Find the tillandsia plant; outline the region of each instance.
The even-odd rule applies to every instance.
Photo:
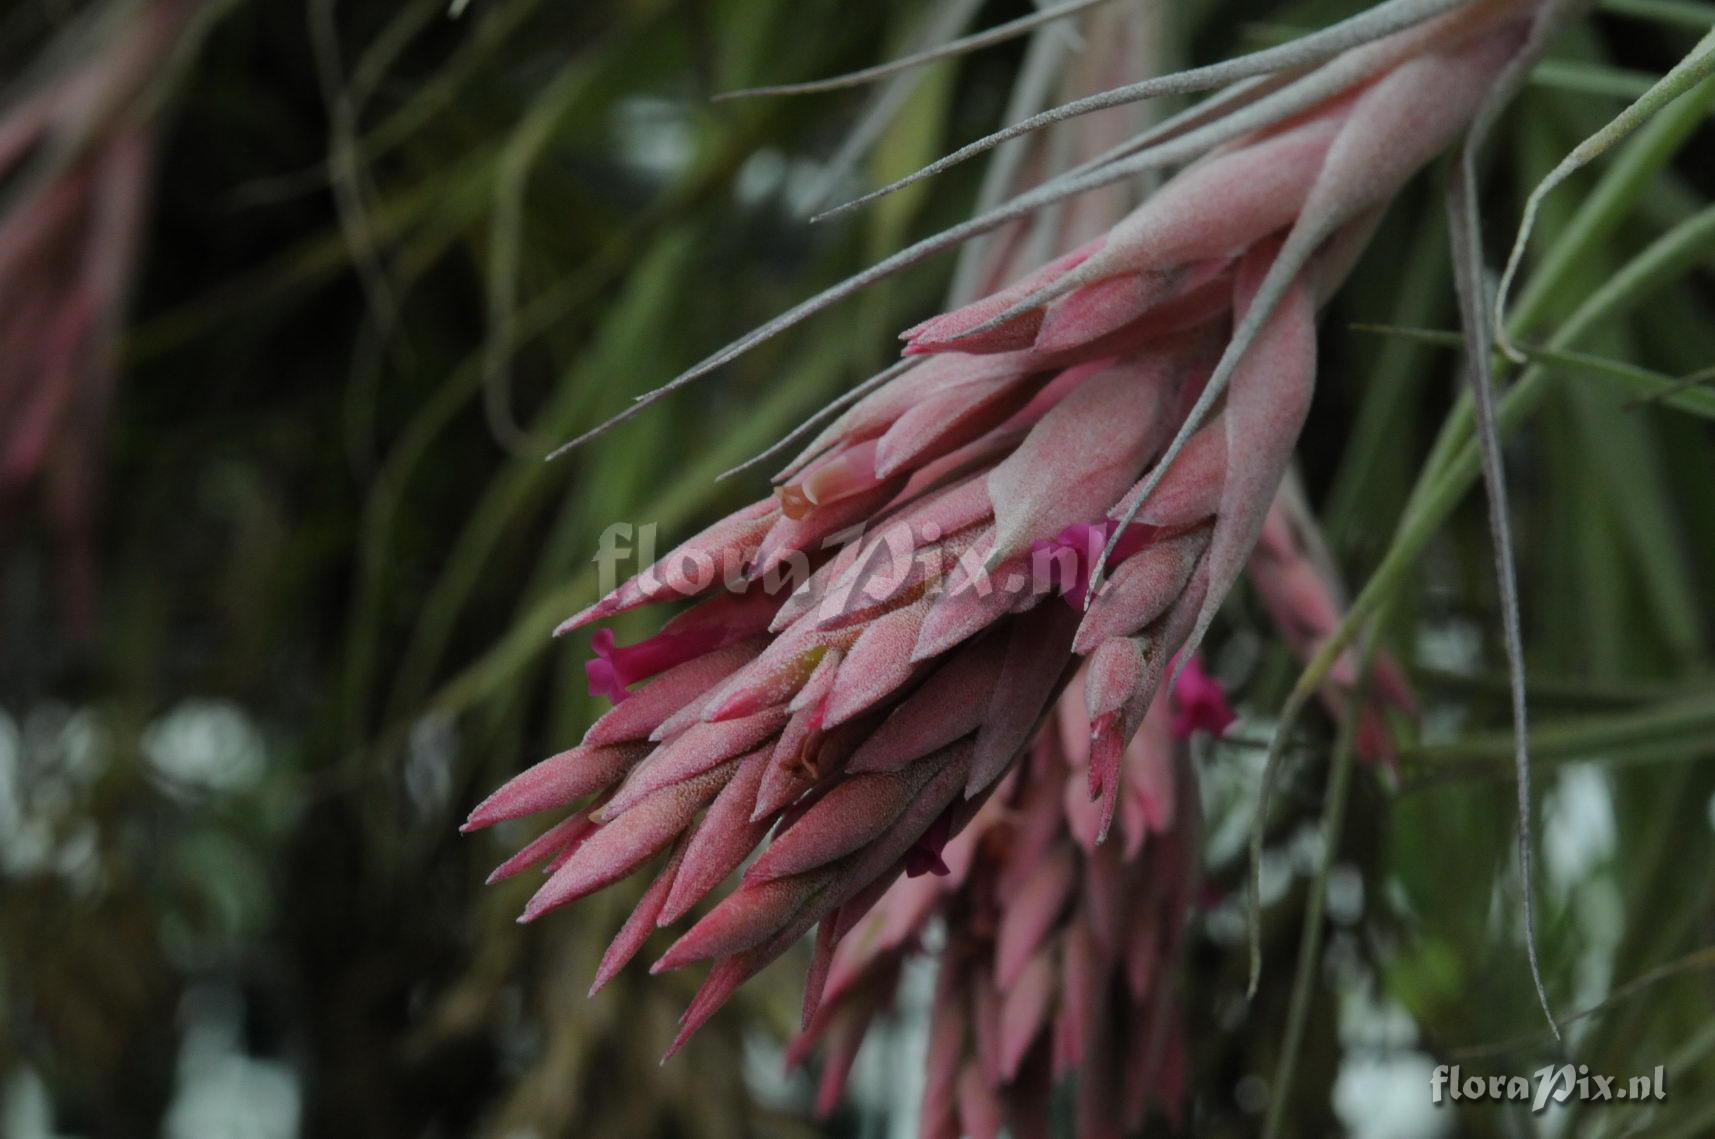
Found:
[[[1351,268],[1388,203],[1412,175],[1482,122],[1540,51],[1563,6],[1531,0],[1392,0],[1325,31],[1227,64],[1121,85],[1033,117],[928,169],[1082,114],[1159,94],[1230,87],[1067,168],[1038,160],[1040,186],[817,297],[638,402],[621,420],[808,314],[925,255],[1003,226],[992,292],[906,330],[904,359],[837,403],[835,416],[779,473],[775,493],[709,527],[563,624],[565,632],[653,603],[696,598],[653,637],[626,647],[598,630],[590,684],[617,702],[576,747],[521,774],[471,813],[470,829],[543,811],[571,812],[494,872],[501,879],[543,862],[549,875],[523,913],[529,921],[655,863],[654,880],[596,971],[598,990],[641,949],[655,928],[685,921],[742,865],[741,879],[665,951],[655,971],[714,963],[682,1022],[675,1052],[745,980],[817,930],[804,1011],[811,1034],[841,951],[869,920],[936,893],[913,876],[945,873],[969,893],[947,912],[954,947],[976,939],[988,905],[1006,922],[1054,921],[1059,907],[1027,905],[1021,892],[1047,848],[1026,843],[1015,867],[983,841],[991,816],[1032,810],[1076,834],[1082,856],[1149,883],[1196,861],[1168,844],[1129,871],[1143,832],[1125,823],[1129,855],[1101,853],[1126,794],[1128,753],[1140,739],[1154,769],[1173,766],[1144,735],[1166,692],[1202,683],[1194,655],[1248,563],[1293,647],[1315,652],[1339,615],[1326,579],[1307,567],[1303,520],[1270,516],[1309,405],[1317,371],[1315,313]],[[1047,1013],[1056,965],[1013,946],[972,1014],[1003,1019],[974,1033],[983,1063],[954,1078],[964,1128],[989,1133],[1000,1117],[986,1108],[1016,1074]],[[1189,162],[1132,211],[1077,244],[1039,215],[1049,206]],[[1100,1072],[1129,1061],[1141,1042],[1072,1049],[1070,1027],[1053,1055]],[[1056,766],[1081,766],[1089,804],[1062,809]],[[1069,681],[1085,707],[1037,735]],[[1084,913],[1068,936],[1086,942],[1112,914]],[[1386,728],[1365,711],[1364,746],[1385,753]],[[1409,708],[1410,692],[1392,675],[1379,687],[1392,707]],[[947,1086],[927,1106],[938,1132],[946,1127]],[[1173,892],[1162,922],[1182,922],[1189,894]],[[1076,962],[1065,992],[1098,983]],[[960,984],[960,949],[949,951],[949,991]],[[1047,1078],[1035,1067],[1017,1095],[1032,1096]],[[1052,258],[1031,269],[1031,235]],[[1355,658],[1333,682],[1356,685]]]
[[[59,539],[66,608],[74,626],[87,634],[93,626],[95,565],[89,532],[102,463],[99,455],[116,369],[117,336],[147,204],[162,79],[193,27],[201,0],[125,0],[99,12],[70,33],[49,73],[25,76],[23,92],[0,116],[0,183],[14,196],[0,224],[0,340],[0,539],[5,542],[27,487],[42,485],[42,512]],[[100,42],[94,50],[81,50],[86,39]]]

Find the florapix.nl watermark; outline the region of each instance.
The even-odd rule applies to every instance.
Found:
[[[1491,1075],[1465,1074],[1459,1065],[1439,1065],[1432,1072],[1430,1086],[1432,1103],[1439,1105],[1449,1102],[1528,1102],[1533,1113],[1541,1113],[1551,1105],[1575,1100],[1582,1103],[1625,1102],[1659,1102],[1666,1098],[1664,1065],[1656,1065],[1651,1072],[1622,1077],[1592,1073],[1586,1065],[1562,1064],[1543,1067],[1528,1075]]]
[[[1073,525],[990,566],[993,531],[974,526],[947,535],[934,523],[905,519],[870,530],[860,524],[835,531],[802,548],[789,544],[773,548],[767,539],[733,542],[699,535],[658,558],[658,529],[655,523],[614,522],[601,533],[595,557],[600,596],[609,597],[636,570],[628,585],[639,598],[695,597],[719,588],[734,594],[796,595],[826,623],[904,597],[969,592],[982,599],[995,593],[1019,601],[1060,593],[1081,604],[1092,567],[1112,539],[1116,524]],[[1114,559],[1123,559],[1160,531],[1135,525],[1123,540],[1112,541]]]

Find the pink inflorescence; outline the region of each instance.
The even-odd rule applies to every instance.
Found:
[[[815,929],[807,1007],[817,1009],[838,953],[889,890],[966,891],[971,922],[988,912],[984,882],[1036,874],[1044,848],[1016,833],[1017,856],[988,858],[989,817],[1011,818],[1043,783],[1040,728],[1069,681],[1082,703],[1077,739],[1055,753],[1077,770],[1039,811],[1075,833],[1073,866],[1152,881],[1166,870],[1131,866],[1134,843],[1175,800],[1161,760],[1134,770],[1134,744],[1158,730],[1146,756],[1173,752],[1173,733],[1224,730],[1233,714],[1194,656],[1214,614],[1248,566],[1295,651],[1309,651],[1328,630],[1333,584],[1309,568],[1302,527],[1267,522],[1309,405],[1316,369],[1315,309],[1350,267],[1390,195],[1457,134],[1521,37],[1510,6],[1493,2],[1361,48],[1375,65],[1346,91],[1195,162],[1104,235],[990,296],[906,332],[911,366],[845,409],[779,474],[777,492],[709,527],[566,623],[572,629],[652,603],[696,597],[651,640],[623,649],[599,633],[591,684],[619,700],[574,748],[521,774],[472,812],[469,829],[552,809],[570,814],[499,868],[497,878],[545,862],[549,876],[524,909],[527,921],[652,865],[656,876],[597,970],[597,989],[642,948],[652,930],[702,914],[653,965],[656,971],[713,962],[672,1046],[677,1049],[744,981]],[[981,1108],[998,1072],[1025,1073],[1034,1036],[1003,1026],[1044,1022],[1056,964],[1025,952],[1004,985],[1018,1009],[974,1001],[990,974],[950,965],[948,975],[977,1015],[1000,1014],[1003,1027],[972,1038],[1014,1042],[942,1090]],[[1367,747],[1386,753],[1384,708],[1409,708],[1409,693],[1391,677],[1368,708]],[[1325,696],[1344,716],[1355,677],[1339,676]],[[1090,590],[1099,548],[1119,534],[1099,589]],[[1106,966],[1057,982],[1082,986],[1119,975]],[[1075,952],[1119,954],[1130,942],[1114,937]],[[1114,916],[1092,911],[1084,942]],[[1157,699],[1178,674],[1176,709]],[[1126,842],[1102,845],[1117,818]],[[742,865],[735,887],[703,907]],[[1214,414],[1195,418],[1206,388]]]

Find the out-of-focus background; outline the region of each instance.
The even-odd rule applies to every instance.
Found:
[[[657,522],[669,538],[765,492],[763,476],[713,477],[879,366],[947,292],[950,260],[879,285],[577,453],[545,465],[543,454],[743,331],[916,237],[969,215],[982,171],[975,162],[842,221],[809,225],[807,214],[898,176],[1000,124],[1028,40],[1016,40],[880,88],[787,99],[712,103],[720,90],[836,74],[912,51],[938,22],[971,30],[1027,14],[1029,1],[655,0],[343,0],[14,0],[0,8],[0,1064],[0,1136],[910,1136],[931,964],[909,975],[900,1008],[866,1044],[846,1107],[819,1123],[807,1111],[814,1072],[781,1070],[803,961],[770,969],[665,1068],[655,1063],[697,978],[631,969],[594,1001],[583,995],[630,888],[612,890],[526,929],[513,922],[531,883],[481,884],[532,823],[461,839],[457,823],[503,777],[575,740],[596,709],[581,683],[587,635],[551,641],[554,623],[593,598],[596,536],[609,521]],[[1536,734],[1540,928],[1549,987],[1583,1063],[1622,1075],[1668,1065],[1669,1101],[1653,1111],[1428,1107],[1430,1067],[1530,1073],[1550,1056],[1523,958],[1504,685],[1484,515],[1473,495],[1392,592],[1382,639],[1409,669],[1426,713],[1395,768],[1360,771],[1345,816],[1287,1130],[1300,1135],[1703,1134],[1715,1126],[1715,843],[1715,450],[1713,392],[1694,377],[1713,362],[1710,86],[1642,155],[1618,150],[1548,200],[1524,282],[1563,245],[1577,254],[1532,301],[1543,341],[1605,288],[1628,290],[1566,346],[1606,365],[1559,366],[1510,450]],[[1319,856],[1330,725],[1311,716],[1297,729],[1263,860],[1263,986],[1245,1000],[1245,848],[1271,719],[1297,672],[1252,598],[1237,594],[1213,644],[1243,717],[1226,741],[1202,751],[1208,881],[1185,979],[1197,1134],[1255,1133],[1284,1035],[1306,890]],[[1408,190],[1324,323],[1322,380],[1300,455],[1305,485],[1354,588],[1382,562],[1458,384],[1458,353],[1396,329],[1455,325],[1437,182]],[[1569,32],[1503,123],[1486,169],[1491,261],[1500,261],[1529,187],[1696,43],[1715,8],[1689,0],[1612,0]],[[1354,0],[1159,0],[1162,61],[1212,61],[1351,14]],[[1624,160],[1637,184],[1603,181]]]

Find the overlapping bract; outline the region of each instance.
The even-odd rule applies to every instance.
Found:
[[[781,472],[777,494],[715,524],[565,624],[568,629],[689,593],[703,597],[644,643],[621,648],[598,632],[591,686],[620,700],[578,747],[529,770],[476,809],[471,827],[560,807],[575,813],[500,868],[504,875],[545,860],[550,875],[525,912],[533,918],[664,858],[664,866],[601,966],[598,987],[641,948],[651,928],[683,919],[767,841],[738,883],[665,952],[656,969],[715,962],[684,1020],[676,1048],[744,981],[812,930],[819,930],[807,1004],[814,1011],[838,948],[900,875],[947,871],[947,845],[983,814],[1069,677],[1081,666],[1090,735],[1079,756],[1092,843],[1124,816],[1127,757],[1167,679],[1193,650],[1247,563],[1301,651],[1326,632],[1330,584],[1309,573],[1288,529],[1252,557],[1308,407],[1315,374],[1314,310],[1350,267],[1390,194],[1455,135],[1522,33],[1498,2],[1408,35],[1396,61],[1298,116],[1218,150],[1186,170],[1107,234],[992,296],[908,330],[906,352],[922,360],[851,405]],[[1189,418],[1215,376],[1225,385],[1215,415],[1199,427]],[[1096,556],[1112,542],[1106,583],[1088,597]],[[1410,696],[1391,682],[1382,693],[1404,707]],[[1366,744],[1382,752],[1379,722]]]
[[[920,1133],[925,1136],[994,1136],[1003,1124],[1015,1136],[1050,1136],[1049,1092],[1075,1074],[1075,1133],[1082,1139],[1135,1133],[1152,1110],[1179,1124],[1184,1106],[1188,1043],[1177,1000],[1179,951],[1199,893],[1199,805],[1185,740],[1200,732],[1219,737],[1235,719],[1221,686],[1193,660],[1180,673],[1170,698],[1160,693],[1126,748],[1116,776],[1118,842],[1099,842],[1104,819],[1086,789],[1095,769],[1082,684],[1073,682],[1026,754],[944,855],[945,876],[899,879],[834,951],[822,997],[787,1056],[796,1065],[820,1049],[823,1059],[816,1108],[825,1115],[837,1104],[868,1028],[890,1008],[903,968],[913,955],[927,952],[925,934],[938,923],[943,938],[932,1010]],[[1337,584],[1316,558],[1321,538],[1285,489],[1270,511],[1247,573],[1292,652],[1307,660],[1342,613]],[[1359,712],[1357,746],[1371,759],[1389,755],[1386,713],[1415,714],[1415,699],[1397,665],[1383,654],[1373,662],[1372,697]],[[1351,714],[1356,662],[1344,660],[1324,695],[1338,721]]]
[[[1090,727],[1075,684],[1030,749],[944,855],[947,874],[898,881],[842,940],[827,969],[825,994],[787,1054],[795,1064],[819,1047],[825,1053],[817,1107],[826,1114],[837,1102],[866,1029],[889,1008],[903,966],[934,921],[946,932],[931,1014],[921,1136],[993,1138],[1004,1127],[1019,1137],[1049,1136],[1051,1090],[1065,1076],[1076,1074],[1076,1134],[1085,1139],[1134,1133],[1153,1109],[1177,1121],[1183,1109],[1188,1045],[1175,991],[1178,958],[1199,883],[1198,796],[1178,727],[1211,726],[1229,716],[1213,682],[1189,668],[1178,682],[1174,709],[1163,695],[1124,754],[1117,842],[1099,842],[1100,816],[1086,792]]]

